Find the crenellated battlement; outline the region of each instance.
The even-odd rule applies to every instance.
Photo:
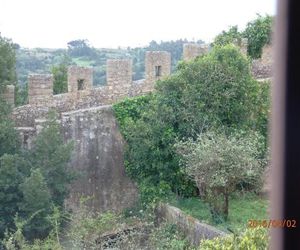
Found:
[[[84,67],[72,66],[68,68],[68,92],[63,94],[53,95],[53,76],[48,74],[32,74],[28,76],[28,104],[14,109],[13,116],[17,127],[21,127],[34,126],[34,120],[43,117],[51,109],[55,109],[60,113],[78,109],[94,107],[104,105],[112,104],[127,97],[141,95],[153,91],[155,81],[161,79],[170,75],[171,69],[171,57],[170,53],[163,51],[156,51],[154,52],[146,52],[145,60],[146,78],[138,81],[132,81],[132,59],[108,59],[106,67],[107,81],[106,85],[99,87],[93,87],[93,69]]]
[[[72,66],[68,68],[68,92],[63,94],[53,95],[53,75],[35,74],[28,76],[28,94],[29,104],[14,109],[13,116],[17,127],[33,127],[35,119],[44,117],[50,109],[55,109],[60,113],[75,110],[112,104],[125,98],[145,94],[154,90],[154,86],[156,81],[170,75],[171,71],[171,54],[165,51],[148,51],[145,55],[145,78],[134,82],[132,79],[133,72],[131,59],[111,59],[107,60],[106,69],[106,77],[107,81],[106,85],[99,87],[93,87],[93,69],[84,67]],[[270,77],[272,60],[271,59],[271,46],[266,46],[262,58],[252,62],[252,71],[255,78],[266,78]],[[209,45],[190,44],[184,44],[183,51],[183,60],[188,61],[209,52]],[[13,105],[13,88],[8,86],[5,97]],[[242,52],[246,54],[247,40],[243,40],[236,46],[240,47]]]
[[[30,74],[28,77],[28,100],[29,104],[38,104],[47,105],[48,103],[53,101],[53,75],[49,74]]]
[[[127,96],[131,96],[148,92],[153,90],[155,81],[169,75],[171,71],[171,57],[170,53],[163,51],[146,52],[145,60],[146,78],[135,82],[132,79],[133,72],[131,59],[108,59],[106,65],[107,84],[103,86],[96,88],[93,87],[93,69],[85,67],[71,66],[68,69],[68,93],[57,95],[53,95],[53,76],[46,74],[32,74],[28,76],[28,97],[30,105],[41,106],[49,106],[53,107],[60,106],[62,101],[65,102],[73,102],[74,109],[78,103],[85,103],[88,97],[96,97],[95,95],[99,94],[99,102],[96,104],[109,104]]]

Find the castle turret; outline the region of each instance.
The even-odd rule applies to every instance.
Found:
[[[52,101],[53,97],[53,75],[49,74],[30,74],[28,77],[28,98],[29,104],[41,104],[39,105],[47,104]]]
[[[167,76],[170,75],[171,71],[171,55],[169,52],[163,51],[147,51],[145,57],[145,75],[146,81],[149,86],[149,88],[153,87],[155,81]]]

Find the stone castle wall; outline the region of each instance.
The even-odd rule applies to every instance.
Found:
[[[12,116],[16,123],[16,126],[34,126],[34,120],[40,118],[44,117],[47,112],[51,109],[55,109],[60,113],[80,109],[105,105],[112,104],[127,97],[139,95],[147,93],[153,90],[155,81],[169,75],[171,70],[171,58],[169,52],[151,52],[146,54],[146,79],[136,81],[132,81],[132,60],[126,59],[111,59],[107,61],[107,85],[95,88],[92,87],[93,75],[92,68],[86,68],[74,66],[69,67],[68,72],[68,93],[53,95],[53,75],[29,75],[28,79],[29,89],[28,96],[29,104],[14,109]],[[155,75],[156,66],[159,68],[158,76]]]
[[[125,208],[134,205],[138,197],[138,193],[136,185],[126,176],[125,172],[123,155],[124,153],[124,141],[121,135],[111,105],[91,108],[62,113],[61,119],[62,131],[66,141],[71,140],[75,142],[75,146],[70,163],[70,167],[74,170],[80,173],[80,177],[72,184],[70,196],[66,205],[75,212],[80,207],[80,200],[81,196],[93,198],[87,204],[91,209],[101,212],[109,210],[120,211]]]

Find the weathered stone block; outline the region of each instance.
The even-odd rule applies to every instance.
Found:
[[[40,105],[45,105],[48,103],[53,101],[53,76],[49,74],[32,74],[28,76],[28,98],[29,104]]]

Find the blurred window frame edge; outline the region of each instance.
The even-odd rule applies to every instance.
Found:
[[[300,126],[300,70],[296,67],[297,61],[300,57],[299,49],[300,45],[298,33],[300,21],[299,10],[299,1],[295,0],[277,0],[277,8],[275,24],[274,41],[274,81],[272,85],[272,111],[270,136],[271,144],[271,212],[270,219],[296,220],[297,228],[271,228],[271,240],[270,249],[300,249],[300,227],[299,223],[300,205],[299,193],[300,189]]]

